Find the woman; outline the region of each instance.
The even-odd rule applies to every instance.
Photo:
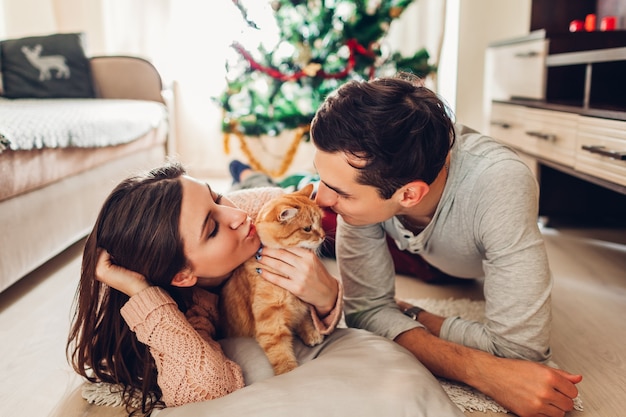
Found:
[[[221,397],[244,386],[244,375],[238,364],[228,359],[215,339],[217,316],[217,290],[234,269],[259,250],[261,243],[250,218],[261,204],[281,190],[271,189],[255,190],[251,199],[242,191],[238,197],[241,208],[212,190],[209,185],[187,176],[179,164],[174,163],[124,181],[115,188],[106,200],[85,246],[75,313],[67,347],[72,367],[89,380],[123,385],[127,409],[135,398],[141,398],[141,411],[148,414],[155,408],[174,406]],[[277,270],[280,275],[261,270],[262,277],[289,290],[316,309],[315,321],[323,335],[333,332],[341,313],[341,287],[312,252],[298,249],[287,251],[265,248],[259,262]]]

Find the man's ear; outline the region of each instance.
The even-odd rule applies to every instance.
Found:
[[[171,283],[171,285],[178,287],[189,287],[194,286],[197,282],[197,276],[194,275],[189,268],[186,268],[176,274]]]
[[[422,181],[414,181],[407,184],[401,188],[400,200],[400,204],[407,208],[414,206],[420,202],[426,195],[429,191],[429,185]]]

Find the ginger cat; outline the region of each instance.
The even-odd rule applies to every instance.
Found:
[[[258,275],[255,268],[268,268],[260,265],[253,256],[234,271],[232,276],[223,287],[220,297],[221,323],[224,335],[228,337],[242,336],[255,337],[267,356],[276,375],[288,372],[298,366],[293,347],[294,333],[298,335],[306,345],[313,346],[322,342],[323,337],[315,327],[311,315],[311,307],[286,290],[267,281]],[[301,247],[316,250],[322,243],[325,237],[321,221],[324,212],[311,198],[314,184],[309,184],[301,190],[272,199],[263,205],[255,220],[255,225],[263,246],[275,248]]]

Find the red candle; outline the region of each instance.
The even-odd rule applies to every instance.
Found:
[[[578,32],[583,30],[584,26],[584,22],[581,20],[572,20],[569,25],[569,31],[572,32]]]
[[[614,16],[606,16],[601,19],[600,30],[603,31],[610,31],[615,30],[616,24],[616,17]]]
[[[596,29],[596,15],[594,14],[589,14],[586,16],[585,23],[585,30],[590,32],[591,31],[595,31]]]

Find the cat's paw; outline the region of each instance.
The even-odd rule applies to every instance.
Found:
[[[297,361],[293,360],[287,360],[289,361],[285,361],[275,364],[273,364],[273,367],[275,375],[278,375],[286,373],[298,367],[298,365]]]
[[[319,344],[324,340],[324,336],[318,332],[316,331],[314,332],[309,332],[302,335],[301,334],[301,338],[305,345],[311,347],[315,346]]]

